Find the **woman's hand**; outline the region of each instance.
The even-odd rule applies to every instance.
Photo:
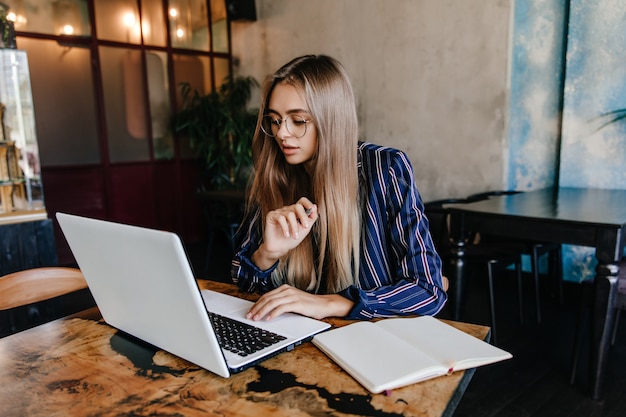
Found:
[[[309,234],[313,225],[318,217],[317,206],[305,197],[301,197],[294,205],[287,206],[271,211],[266,215],[263,240],[262,244],[252,256],[252,260],[260,269],[265,270],[272,266],[275,262],[301,243],[304,238]]]
[[[449,281],[447,277],[442,275],[442,286],[445,292],[448,292],[449,285]]]
[[[315,295],[285,284],[263,295],[259,299],[251,308],[245,317],[256,321],[264,319],[269,320],[273,319],[284,313],[291,312],[318,319],[329,317],[343,317],[347,315],[355,304],[352,301],[338,294],[320,295]]]

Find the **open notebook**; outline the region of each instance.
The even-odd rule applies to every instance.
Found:
[[[413,318],[394,318],[384,319],[377,322],[358,322],[316,335],[312,342],[317,346],[354,378],[372,393],[378,393],[455,372],[504,360],[513,357],[510,353],[482,341],[451,326],[433,317],[425,316]]]
[[[131,335],[225,377],[293,347],[317,333],[331,326],[327,323],[295,314],[285,314],[272,321],[255,322],[246,319],[245,314],[253,303],[246,300],[207,290],[200,291],[179,237],[172,233],[60,213],[56,213],[59,223],[101,313],[107,323]],[[249,325],[258,328],[249,333]],[[257,338],[252,343],[248,337]],[[228,337],[236,339],[229,342]]]

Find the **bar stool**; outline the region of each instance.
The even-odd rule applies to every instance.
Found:
[[[570,374],[570,384],[574,385],[576,378],[578,365],[584,341],[583,336],[586,321],[591,321],[593,300],[593,288],[594,284],[593,280],[587,280],[580,283],[581,287],[580,302],[575,335],[574,344]],[[619,265],[618,284],[616,299],[614,307],[614,311],[607,309],[604,319],[606,321],[613,317],[613,325],[610,346],[613,347],[615,343],[617,330],[621,313],[626,309],[626,257],[623,257]],[[596,386],[599,382],[599,375],[591,375],[595,380]]]
[[[548,242],[533,241],[521,239],[516,240],[508,239],[498,239],[494,242],[491,236],[493,245],[502,242],[511,245],[518,245],[521,249],[521,254],[529,257],[531,264],[531,271],[534,281],[535,302],[537,323],[541,323],[540,291],[539,276],[539,258],[546,254],[551,256],[551,264],[554,268],[553,274],[555,278],[558,289],[559,304],[563,304],[562,265],[562,253],[561,244]],[[521,193],[523,191],[509,190],[496,190],[472,194],[466,198],[467,202],[474,202],[488,199],[492,197],[504,195],[512,195]]]
[[[495,274],[497,270],[502,270],[510,266],[514,267],[517,279],[518,290],[520,323],[523,323],[522,283],[521,268],[521,250],[519,245],[507,245],[499,243],[495,245],[491,245],[482,243],[476,244],[470,239],[464,249],[465,253],[464,258],[467,263],[485,266],[487,273],[489,293],[492,341],[494,345],[498,345],[496,321],[496,299],[494,287]],[[467,199],[450,198],[425,203],[425,214],[429,221],[430,232],[436,249],[444,261],[444,266],[449,260],[453,243],[449,228],[449,211],[445,208],[445,204],[456,204],[473,202]],[[463,305],[464,289],[459,286],[459,280],[451,284],[456,286],[453,297],[453,317],[456,321],[461,318],[460,311]]]

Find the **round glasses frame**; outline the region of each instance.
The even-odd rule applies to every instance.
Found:
[[[264,133],[272,138],[276,138],[283,123],[285,123],[286,128],[289,133],[296,138],[301,138],[307,133],[307,124],[313,120],[308,120],[301,116],[297,115],[289,115],[283,119],[270,115],[264,115],[261,120],[261,128]]]

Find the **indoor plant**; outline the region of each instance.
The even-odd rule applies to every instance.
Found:
[[[14,27],[14,22],[8,19],[8,6],[3,3],[0,3],[0,48],[9,48],[16,49],[16,37]]]
[[[597,129],[597,131],[611,124],[618,122],[618,121],[626,119],[626,108],[621,108],[623,109],[618,109],[604,113],[596,117],[594,120],[599,120],[601,124]]]
[[[203,174],[207,180],[202,182],[210,189],[244,189],[252,165],[251,142],[256,123],[257,109],[248,109],[247,105],[252,93],[252,87],[258,87],[258,82],[252,77],[227,77],[217,90],[205,95],[201,94],[187,83],[182,83],[180,87],[183,104],[181,110],[174,114],[173,129],[180,136],[188,139],[192,148],[205,166]]]

